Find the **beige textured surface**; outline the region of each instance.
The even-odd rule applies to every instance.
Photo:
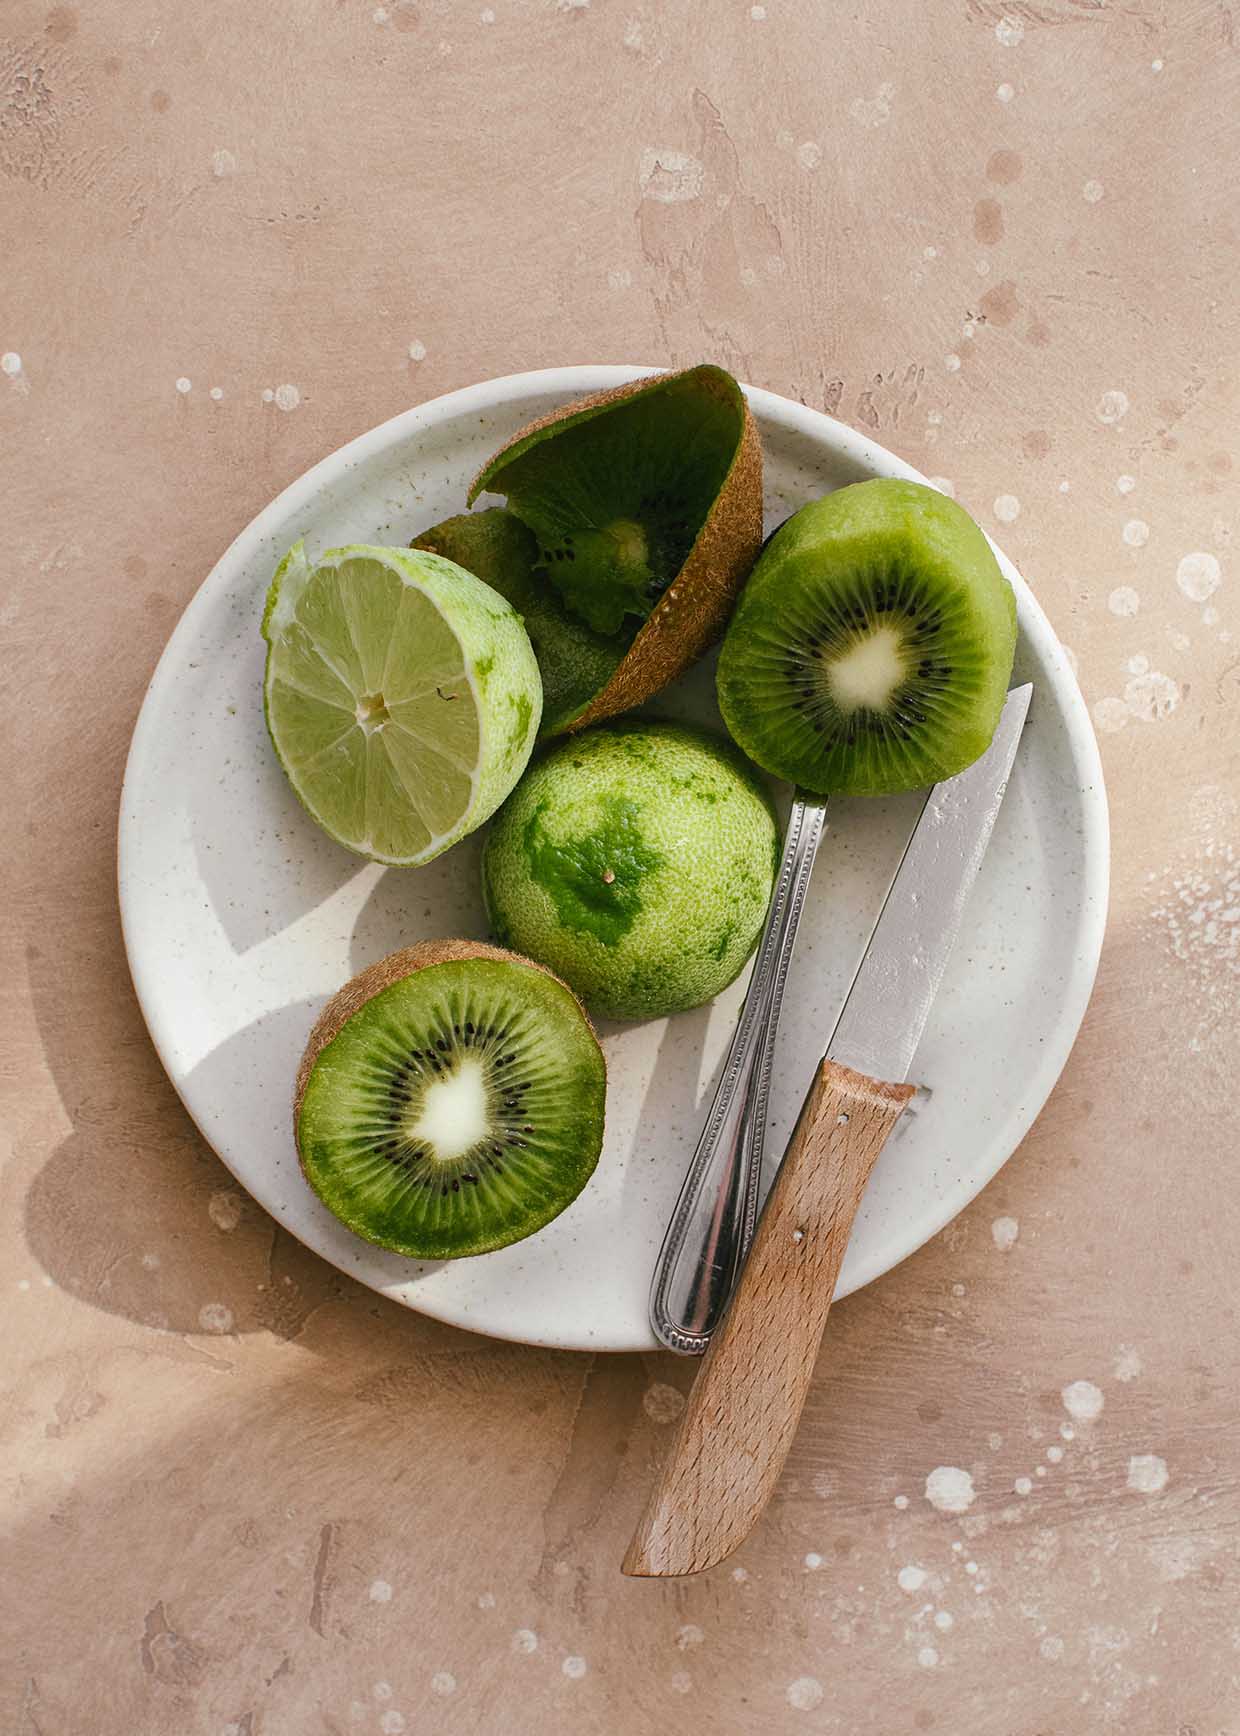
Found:
[[[1235,1736],[1240,1729],[1240,1629],[1236,1133],[1240,631],[1236,561],[1238,19],[1222,0],[869,0],[864,8],[798,0],[388,0],[6,3],[0,14],[0,404],[5,726],[3,1058],[0,1730],[27,1736],[277,1736],[416,1731],[588,1736],[663,1730],[1033,1736]],[[685,364],[706,356],[866,428],[955,489],[1019,561],[1077,659],[1107,760],[1117,844],[1112,927],[1093,1009],[1060,1088],[1017,1158],[960,1222],[897,1272],[839,1308],[782,1491],[738,1560],[691,1584],[626,1583],[617,1568],[690,1369],[670,1359],[550,1355],[479,1341],[384,1306],[273,1230],[191,1131],[149,1047],[127,981],[113,902],[113,833],[124,750],[145,682],[175,618],[225,543],[275,491],[328,449],[419,398],[511,369],[589,359]],[[955,1516],[925,1497],[937,1466],[969,1473],[976,1498]]]

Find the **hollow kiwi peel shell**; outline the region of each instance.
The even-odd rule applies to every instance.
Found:
[[[845,795],[889,794],[934,783],[968,768],[990,745],[1006,696],[1016,645],[1016,602],[986,537],[966,511],[936,489],[905,479],[881,478],[848,485],[802,507],[773,534],[755,566],[729,624],[717,671],[717,698],[726,726],[743,750],[763,769],[815,793]],[[758,736],[753,721],[760,716],[760,697],[753,689],[753,644],[779,608],[781,597],[811,574],[850,576],[859,568],[876,569],[889,562],[914,563],[964,611],[968,633],[986,651],[972,697],[974,717],[954,721],[949,739],[934,756],[923,755],[915,781],[902,777],[879,784],[842,775],[826,783],[818,756],[787,754]]]
[[[447,518],[412,540],[411,548],[441,555],[469,571],[501,594],[521,616],[539,664],[543,687],[543,710],[539,738],[552,737],[570,728],[599,691],[606,686],[632,643],[634,632],[603,636],[571,614],[546,580],[535,572],[539,549],[535,537],[516,515],[500,507]]]
[[[306,1163],[302,1137],[302,1108],[317,1064],[352,1018],[375,998],[411,975],[449,963],[478,960],[519,966],[548,978],[573,1006],[597,1053],[597,1073],[593,1093],[595,1101],[585,1114],[593,1153],[584,1157],[571,1187],[548,1213],[522,1227],[517,1235],[502,1234],[482,1245],[466,1249],[401,1247],[376,1235],[369,1224],[343,1215],[334,1204],[322,1200],[339,1220],[365,1240],[415,1259],[445,1259],[482,1254],[527,1238],[560,1215],[585,1187],[596,1166],[603,1139],[606,1065],[594,1026],[577,995],[554,973],[536,961],[488,943],[450,938],[423,942],[395,951],[355,975],[327,1002],[311,1030],[296,1075],[293,1104],[294,1135],[303,1176],[319,1198],[323,1199]]]
[[[757,427],[739,383],[724,370],[706,363],[679,372],[649,376],[581,399],[537,419],[515,435],[484,467],[469,489],[470,505],[482,491],[504,492],[503,471],[536,443],[556,438],[622,404],[687,380],[731,404],[737,415],[737,446],[720,488],[677,575],[669,583],[609,680],[564,728],[575,731],[640,705],[685,671],[722,633],[741,585],[752,568],[762,544],[762,452]]]

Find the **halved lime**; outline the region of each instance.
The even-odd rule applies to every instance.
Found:
[[[280,562],[268,594],[261,630],[268,643],[264,693],[266,719],[275,750],[300,802],[333,839],[359,854],[388,864],[417,865],[430,860],[482,823],[509,794],[528,761],[540,723],[542,693],[537,664],[521,619],[504,599],[472,574],[433,553],[359,545],[330,550],[312,568],[300,542]]]

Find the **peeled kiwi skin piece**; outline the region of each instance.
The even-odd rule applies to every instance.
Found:
[[[923,787],[964,770],[989,747],[1006,695],[1016,643],[1015,598],[982,531],[960,506],[936,490],[910,480],[883,478],[850,485],[800,508],[774,535],[753,571],[727,631],[718,666],[716,696],[733,739],[764,769],[817,794],[876,795]]]
[[[661,592],[610,680],[570,723],[574,731],[639,706],[686,670],[720,636],[742,583],[752,567],[762,543],[762,453],[756,424],[740,386],[728,372],[707,363],[677,372],[648,376],[580,399],[538,419],[520,431],[487,463],[470,488],[470,505],[483,490],[505,493],[504,473],[538,443],[563,440],[575,426],[606,415],[613,408],[654,393],[689,385],[728,405],[737,418],[735,451],[681,566]],[[510,496],[509,508],[520,507]]]
[[[411,548],[437,553],[469,571],[502,595],[522,617],[541,672],[543,687],[543,709],[539,735],[546,738],[563,733],[607,683],[623,659],[634,632],[600,635],[565,609],[561,598],[534,570],[539,556],[536,537],[515,515],[499,507],[448,517],[412,540]]]
[[[491,1251],[531,1235],[561,1213],[584,1187],[596,1165],[602,1141],[606,1068],[591,1022],[574,993],[545,966],[498,947],[467,939],[426,941],[393,953],[354,976],[324,1007],[309,1036],[296,1077],[293,1111],[294,1132],[304,1176],[323,1202],[348,1228],[375,1244],[414,1259],[450,1259]],[[418,1064],[402,1054],[398,1009],[386,999],[416,976],[452,995],[467,975],[456,967],[482,965],[485,982],[471,974],[482,1000],[500,984],[539,1027],[571,1033],[571,1043],[541,1057],[520,1054],[520,1036],[508,1028],[490,1032],[490,1107],[513,1125],[489,1128],[476,1153],[465,1154],[455,1169],[420,1178],[421,1194],[435,1205],[438,1218],[459,1216],[455,1202],[499,1192],[498,1221],[434,1223],[381,1222],[333,1185],[332,1154],[340,1148],[339,1113],[332,1106],[358,1079],[358,1018],[388,1019],[377,1040],[369,1032],[363,1057],[364,1086],[372,1087],[377,1066],[397,1062],[406,1074]],[[548,1094],[563,1096],[562,1125],[550,1150],[554,1173],[547,1179],[536,1172],[546,1168]],[[452,1061],[450,1032],[443,1051],[430,1030],[418,1051],[433,1067],[432,1084]],[[361,1155],[372,1173],[383,1157],[373,1151],[374,1108],[372,1099],[359,1104],[368,1148]],[[433,981],[439,966],[453,973],[452,982]],[[541,984],[532,994],[523,993],[523,984]],[[478,1030],[480,1047],[489,1032]]]

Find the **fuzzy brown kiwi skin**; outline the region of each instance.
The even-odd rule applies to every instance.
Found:
[[[448,962],[477,959],[525,965],[552,978],[572,996],[597,1044],[597,1035],[584,1007],[564,982],[544,966],[515,953],[486,943],[460,939],[441,939],[422,942],[391,953],[354,976],[326,1004],[311,1031],[297,1073],[294,1097],[294,1131],[298,1135],[302,1103],[315,1062],[323,1049],[364,1005],[393,983],[426,968]]]
[[[608,683],[564,729],[569,734],[640,705],[680,675],[721,636],[742,585],[756,561],[763,539],[761,442],[751,411],[742,391],[742,433],[732,464],[683,566],[640,629]],[[697,366],[673,373],[645,376],[621,386],[586,396],[545,415],[524,427],[492,457],[472,485],[468,496],[471,504],[502,456],[541,431],[586,410],[610,407],[654,388],[699,372]]]

